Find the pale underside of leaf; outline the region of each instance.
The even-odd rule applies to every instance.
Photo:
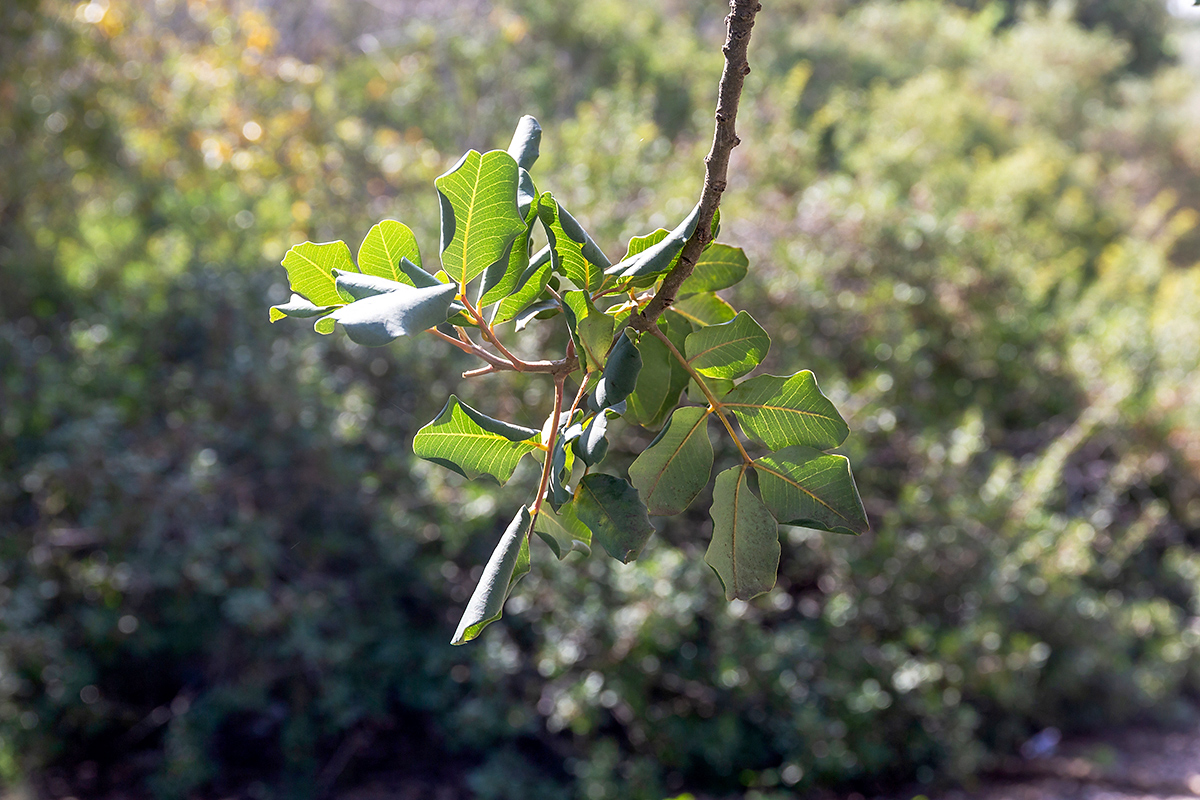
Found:
[[[504,604],[513,586],[529,569],[528,537],[533,521],[527,507],[523,505],[502,536],[493,552],[467,605],[451,644],[460,645],[475,639],[487,625],[501,617]]]

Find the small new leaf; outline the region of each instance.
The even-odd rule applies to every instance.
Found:
[[[402,283],[413,283],[400,268],[401,259],[407,259],[418,267],[422,264],[415,236],[407,226],[395,220],[384,220],[372,227],[361,244],[358,253],[358,268],[363,274],[375,276]]]
[[[631,562],[638,556],[654,530],[636,489],[623,479],[604,474],[590,474],[581,479],[576,489],[572,503],[578,519],[592,531],[594,542],[598,542],[610,556],[625,563]]]
[[[713,521],[713,536],[704,558],[721,579],[728,600],[738,599],[747,600],[770,590],[775,585],[781,552],[776,521],[766,506],[752,491],[747,480],[749,465],[741,464],[719,474],[715,484],[711,514]]]
[[[533,521],[527,507],[523,505],[502,536],[485,567],[478,584],[469,601],[452,641],[451,645],[460,645],[477,638],[485,627],[502,616],[503,606],[513,586],[529,569],[528,537]]]
[[[713,465],[714,453],[707,431],[708,409],[696,407],[683,407],[675,410],[667,424],[656,438],[629,467],[629,475],[633,485],[645,502],[649,513],[656,515],[673,515],[682,513],[709,482]]]
[[[455,395],[451,395],[444,408],[435,419],[419,430],[414,438],[413,451],[418,456],[446,467],[471,480],[482,474],[490,475],[502,484],[508,480],[522,457],[536,448],[538,432],[491,418],[462,403]]]
[[[837,533],[859,534],[869,529],[869,524],[850,469],[849,461],[843,456],[823,453],[810,447],[793,446],[754,461],[763,500],[777,520],[784,524],[799,525]]]
[[[824,451],[839,446],[848,436],[849,428],[834,406],[820,391],[812,371],[805,370],[788,377],[762,375],[743,382],[727,395],[722,404],[734,412],[746,434],[771,450],[780,450],[791,445],[802,445]]]
[[[770,346],[770,337],[747,312],[742,311],[730,322],[702,328],[687,336],[685,354],[692,368],[706,377],[733,379],[742,376],[757,366],[765,356]]]

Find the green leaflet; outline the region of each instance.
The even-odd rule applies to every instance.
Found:
[[[470,599],[451,642],[452,645],[460,645],[475,639],[487,625],[501,617],[504,604],[512,588],[529,570],[530,565],[528,543],[529,533],[533,523],[528,507],[522,506],[502,536],[492,554]]]
[[[552,507],[557,510],[571,499],[571,493],[568,485],[571,477],[574,464],[574,454],[573,447],[568,447],[582,432],[582,425],[576,424],[567,427],[556,439],[551,454],[552,459],[549,486],[549,497]]]
[[[530,170],[540,155],[540,143],[542,132],[542,128],[536,119],[529,115],[524,115],[519,120],[507,151],[521,169]]]
[[[292,291],[301,295],[317,306],[332,306],[341,305],[348,301],[336,289],[333,270],[357,271],[351,257],[349,249],[341,240],[323,243],[304,242],[289,249],[281,263],[287,271]]]
[[[579,520],[575,514],[572,502],[566,502],[556,512],[546,505],[542,507],[535,520],[534,530],[551,549],[559,560],[564,559],[570,552],[575,551],[583,553],[585,557],[590,555],[591,531]]]
[[[407,259],[418,267],[422,264],[415,236],[407,226],[395,220],[384,220],[373,226],[363,240],[358,251],[358,268],[364,274],[371,275],[402,283],[413,283],[400,268],[401,259]]]
[[[656,438],[629,467],[630,480],[646,504],[649,513],[656,515],[675,515],[683,512],[708,483],[711,476],[714,454],[707,430],[709,410],[697,407],[683,407],[675,410],[667,424]]]
[[[848,427],[834,406],[820,391],[812,371],[805,370],[788,377],[762,375],[743,382],[727,395],[722,404],[734,412],[747,435],[773,451],[793,445],[800,445],[826,450],[839,446],[848,437]]]
[[[775,585],[781,551],[776,520],[762,501],[752,491],[747,480],[749,465],[743,464],[721,472],[716,479],[711,510],[714,533],[704,558],[721,580],[728,599],[748,600],[769,590]]]
[[[810,447],[792,446],[758,459],[754,463],[763,500],[774,516],[781,522],[840,533],[860,534],[869,529],[869,524],[850,469],[849,461],[843,456],[823,453]]]
[[[592,531],[594,542],[598,542],[610,556],[625,563],[635,560],[654,530],[636,489],[627,482],[614,476],[598,473],[584,476],[577,486],[572,503],[578,519]]]
[[[491,418],[462,403],[455,395],[451,395],[446,405],[436,418],[418,431],[414,438],[413,451],[418,456],[446,467],[471,480],[482,474],[489,474],[503,484],[510,478],[519,460],[526,454],[536,449],[538,432]]]
[[[735,318],[737,312],[724,300],[712,293],[702,293],[682,297],[669,307],[669,311],[678,315],[693,325],[700,327],[722,324]]]
[[[685,354],[690,365],[699,373],[708,377],[733,379],[742,376],[751,370],[765,357],[770,345],[770,337],[747,312],[742,311],[730,322],[702,328],[689,335],[686,340]]]
[[[573,290],[563,293],[563,299],[567,309],[567,320],[578,351],[588,371],[595,371],[602,368],[613,339],[614,329],[614,319],[597,309],[586,291]]]
[[[743,250],[729,245],[714,243],[705,249],[699,257],[692,273],[683,283],[679,294],[684,295],[720,290],[735,285],[746,276],[748,269],[748,260]]]
[[[525,226],[517,208],[518,165],[512,156],[502,151],[493,151],[483,154],[471,149],[452,169],[435,180],[442,209],[442,267],[464,292],[466,284],[502,257]]]
[[[688,385],[689,375],[683,366],[662,341],[655,336],[641,336],[638,346],[643,362],[634,391],[628,398],[628,407],[632,420],[646,427],[656,428],[677,405],[681,391]],[[684,349],[686,337],[691,331],[691,325],[678,317],[663,316],[657,324],[680,353]]]
[[[326,314],[338,306],[318,306],[310,302],[301,295],[293,293],[287,303],[272,306],[269,311],[269,322],[274,322],[287,316],[299,318],[309,318]]]
[[[732,390],[735,384],[732,380],[717,378],[707,378],[704,382],[709,391],[716,399],[720,400]],[[703,391],[694,380],[688,381],[686,396],[691,402],[708,404],[709,400]]]
[[[699,203],[686,218],[674,229],[658,241],[605,270],[608,275],[617,276],[619,282],[630,279],[658,275],[668,271],[675,262],[686,242],[695,230],[699,217]]]
[[[530,263],[529,250],[533,223],[537,216],[538,203],[535,196],[531,202],[525,220],[525,226],[513,241],[505,255],[486,269],[481,282],[477,304],[481,310],[511,295],[516,289],[520,280]]]
[[[607,453],[608,443],[606,436],[608,417],[607,413],[601,411],[583,424],[580,436],[573,441],[573,449],[576,455],[588,467],[593,466],[601,462]]]
[[[539,214],[551,248],[554,271],[570,280],[577,288],[591,292],[599,288],[603,277],[603,265],[595,263],[586,256],[590,252],[594,260],[599,250],[586,233],[554,199],[550,192],[541,194],[538,202]],[[600,254],[598,261],[608,261]]]
[[[341,323],[352,341],[365,346],[379,346],[389,343],[400,336],[413,335],[444,322],[448,316],[457,288],[451,283],[420,289],[396,282],[393,289],[359,299],[334,311],[329,318]]]
[[[545,290],[551,276],[552,268],[550,250],[547,246],[532,257],[528,266],[518,281],[516,290],[501,301],[492,323],[497,325],[511,320],[540,297]]]
[[[613,406],[626,399],[634,389],[642,366],[641,354],[631,339],[627,328],[613,347],[605,363],[603,375],[593,396],[595,409],[599,410]]]
[[[627,252],[621,262],[626,262],[632,257],[644,251],[650,247],[660,242],[668,236],[670,232],[662,227],[649,234],[644,236],[633,236],[628,243]]]

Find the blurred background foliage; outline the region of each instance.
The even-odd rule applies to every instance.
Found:
[[[1200,682],[1200,113],[1196,78],[1176,62],[1183,24],[1153,0],[1080,0],[1076,4],[783,0],[768,5],[755,32],[722,238],[748,249],[753,272],[734,298],[775,335],[771,372],[812,368],[852,424],[849,450],[875,530],[857,539],[786,528],[779,586],[756,602],[728,604],[701,557],[710,528],[703,498],[681,523],[664,526],[635,565],[575,556],[560,564],[536,541],[532,573],[478,645],[453,649],[446,642],[503,521],[536,478],[530,466],[509,491],[471,485],[409,454],[411,434],[435,413],[468,360],[424,338],[372,351],[289,322],[268,326],[266,306],[287,297],[279,259],[292,242],[359,238],[381,217],[405,220],[433,257],[438,225],[432,181],[467,148],[503,147],[519,114],[534,113],[546,128],[538,176],[615,256],[629,237],[678,220],[697,197],[720,61],[723,3],[614,0],[381,0],[347,3],[228,0],[6,0],[0,21],[0,781],[54,795],[316,797],[364,783],[481,798],[661,798],[682,792],[763,800],[818,786],[849,790],[966,779],[1047,725],[1078,732],[1137,722],[1194,723]],[[492,376],[463,387],[464,399],[497,415],[536,425],[548,387]],[[626,429],[627,454],[652,434]]]

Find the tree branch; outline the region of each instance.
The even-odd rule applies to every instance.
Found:
[[[741,142],[735,132],[735,122],[745,77],[750,71],[747,56],[747,49],[756,14],[762,8],[757,0],[730,0],[730,14],[726,17],[727,35],[722,51],[726,58],[719,86],[714,137],[710,151],[705,160],[705,179],[700,201],[699,219],[694,233],[684,246],[677,264],[666,277],[656,295],[641,313],[632,317],[629,324],[637,330],[649,331],[663,311],[672,304],[682,284],[692,272],[701,252],[712,239],[712,223],[727,183],[728,164],[732,149]]]

